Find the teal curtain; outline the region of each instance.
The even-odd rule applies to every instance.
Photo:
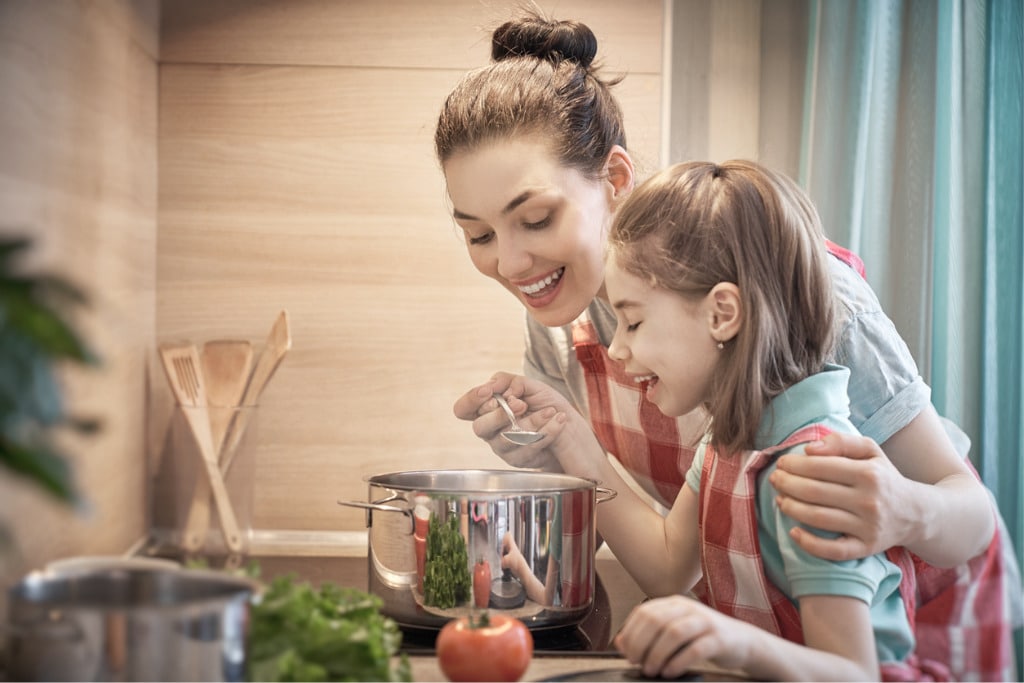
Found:
[[[972,440],[971,459],[995,497],[1011,534],[1019,563],[1024,564],[1024,242],[1024,97],[1022,87],[1024,17],[1020,0],[811,0],[807,81],[800,178],[818,206],[828,235],[863,256],[871,283],[918,362],[938,411],[960,425]]]

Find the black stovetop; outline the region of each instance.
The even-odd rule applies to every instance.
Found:
[[[633,605],[643,599],[642,594],[614,557],[599,557],[596,561],[596,580],[594,607],[578,624],[533,629],[535,652],[539,655],[571,652],[613,655],[615,651],[612,642],[613,635],[618,631]],[[212,568],[233,568],[251,563],[258,564],[261,579],[267,581],[277,576],[291,574],[314,585],[327,581],[368,591],[368,564],[365,556],[263,556],[255,555],[242,558],[202,557],[202,562]],[[438,630],[403,626],[403,651],[412,654],[432,654]],[[162,557],[184,562],[189,559],[173,552],[161,551],[142,551],[143,555]]]

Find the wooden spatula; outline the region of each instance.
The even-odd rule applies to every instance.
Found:
[[[244,393],[243,404],[248,405],[255,405],[260,395],[286,354],[290,349],[292,343],[287,311],[281,310],[270,331],[265,345],[258,358]]]
[[[251,342],[244,340],[221,339],[204,342],[201,356],[203,373],[209,406],[214,409],[210,412],[211,431],[215,450],[220,460],[226,430],[236,407],[240,405],[251,373],[254,353]]]
[[[272,376],[291,347],[292,343],[287,311],[282,309],[272,326],[264,347],[258,357],[244,392],[241,403],[245,406],[257,405],[259,397]],[[230,466],[246,426],[245,418],[248,413],[238,411],[228,428],[224,448],[224,460],[221,470],[226,473]]]
[[[242,552],[242,542],[237,523],[217,460],[211,432],[199,352],[193,343],[161,345],[160,352],[163,366],[176,399],[181,406],[195,438],[207,476],[197,478],[197,488],[212,490],[226,544],[233,552]],[[202,547],[206,529],[209,523],[209,491],[202,495],[196,494],[204,503],[191,506],[185,528],[184,544],[186,549],[194,551]]]

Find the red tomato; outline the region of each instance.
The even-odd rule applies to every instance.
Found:
[[[533,636],[523,622],[518,619],[502,615],[489,615],[484,611],[475,623],[473,617],[464,617],[450,621],[441,629],[435,645],[441,670],[452,682],[473,681],[518,681],[528,668],[533,652]]]
[[[487,608],[489,601],[491,585],[491,574],[489,562],[482,558],[479,559],[474,567],[473,580],[473,592],[475,605],[479,608]]]

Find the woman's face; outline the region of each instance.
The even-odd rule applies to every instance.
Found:
[[[638,383],[645,383],[646,397],[668,416],[682,416],[698,408],[709,398],[711,382],[721,354],[708,326],[713,317],[711,294],[695,300],[688,299],[675,292],[656,286],[619,267],[612,252],[605,267],[608,297],[617,317],[617,327],[609,349],[609,356],[623,365],[625,370]]]
[[[591,180],[559,163],[541,141],[524,138],[489,143],[479,148],[454,155],[443,166],[456,223],[462,228],[471,260],[481,273],[496,280],[519,299],[538,322],[551,327],[565,325],[577,318],[596,296],[603,296],[605,238],[611,220],[614,192],[609,181]]]

